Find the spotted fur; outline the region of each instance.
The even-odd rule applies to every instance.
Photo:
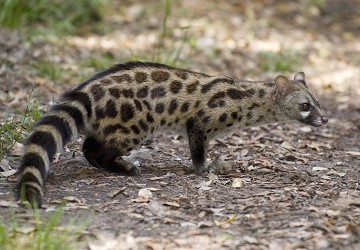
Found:
[[[57,104],[35,125],[31,134],[26,142],[25,152],[22,158],[18,188],[18,193],[35,205],[42,206],[43,186],[49,172],[50,165],[56,152],[61,152],[65,144],[77,138],[80,133],[86,135],[83,150],[84,155],[89,162],[96,167],[129,174],[139,174],[139,169],[121,158],[142,142],[148,135],[162,127],[169,127],[185,130],[188,135],[191,157],[197,174],[206,174],[205,162],[209,140],[228,128],[250,126],[279,121],[296,120],[309,125],[320,126],[328,121],[323,114],[317,100],[308,88],[304,73],[298,73],[293,82],[281,75],[271,82],[259,82],[244,81],[225,76],[213,76],[175,68],[155,63],[131,62],[124,64],[120,64],[98,74],[64,94]],[[302,103],[309,103],[309,110],[303,110],[308,107]]]

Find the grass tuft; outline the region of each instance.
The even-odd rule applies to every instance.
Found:
[[[0,123],[0,161],[5,155],[5,154],[11,150],[17,141],[18,143],[22,138],[27,135],[29,130],[31,129],[33,124],[41,118],[43,112],[41,110],[39,106],[39,102],[36,100],[32,100],[32,95],[34,90],[34,86],[31,92],[27,101],[27,106],[25,112],[17,112],[17,114],[12,116],[8,115],[8,116],[3,123]]]
[[[97,0],[86,0],[70,1],[54,0],[50,1],[46,0],[4,0],[0,2],[0,26],[1,26],[11,29],[15,29],[27,26],[31,32],[33,27],[44,27],[58,34],[69,33],[71,34],[76,32],[78,28],[101,20],[103,16],[105,7],[107,1]]]
[[[60,225],[63,218],[64,208],[59,208],[50,216],[45,216],[40,213],[40,210],[35,209],[27,222],[22,221],[23,219],[15,217],[14,213],[11,215],[8,223],[5,223],[4,219],[0,216],[0,249],[5,250],[11,250],[15,249],[20,250],[54,250],[58,249],[67,250],[77,249],[86,242],[82,238],[84,230],[86,226],[82,221],[79,225],[76,220],[71,220],[64,226]]]
[[[291,49],[283,49],[283,48],[279,50],[281,51],[276,52],[270,51],[265,51],[261,52],[258,54],[259,62],[259,66],[263,71],[278,72],[291,72],[298,68],[303,62],[303,58],[300,53],[299,51]]]

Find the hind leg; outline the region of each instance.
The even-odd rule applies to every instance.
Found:
[[[125,161],[122,157],[123,153],[119,149],[106,145],[106,143],[98,141],[98,140],[92,137],[87,137],[84,142],[82,150],[85,157],[89,163],[98,168],[103,168],[108,170],[112,172],[121,173],[131,175],[135,175],[140,173],[139,168],[129,162]]]

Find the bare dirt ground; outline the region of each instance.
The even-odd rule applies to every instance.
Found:
[[[360,1],[327,1],[326,7],[317,7],[308,1],[239,1],[188,1],[174,4],[168,24],[173,27],[191,26],[188,31],[194,42],[186,44],[179,60],[187,61],[187,69],[213,74],[224,73],[247,79],[272,79],[279,73],[292,77],[298,71],[304,71],[329,117],[329,123],[319,129],[296,124],[277,124],[235,131],[233,135],[214,140],[211,144],[209,158],[226,168],[202,178],[193,174],[186,138],[170,133],[159,133],[145,143],[130,156],[141,165],[142,175],[133,177],[119,176],[91,167],[81,154],[81,139],[68,145],[64,153],[57,159],[46,185],[44,216],[51,214],[55,207],[66,201],[64,222],[75,217],[79,222],[88,221],[84,234],[93,236],[83,249],[360,249],[360,192],[359,188],[360,170]],[[72,71],[94,72],[93,68],[79,66],[79,62],[105,52],[110,53],[121,61],[131,58],[134,52],[143,55],[153,50],[161,23],[159,6],[150,1],[138,1],[115,7],[122,11],[107,17],[104,24],[112,28],[112,32],[69,37],[59,42],[44,40],[25,42],[19,33],[0,31],[0,53],[14,64],[0,70],[0,87],[5,90],[0,96],[2,119],[13,109],[23,110],[34,83],[39,83],[33,94],[44,109],[65,90],[76,84],[71,74],[65,73],[60,81],[50,81],[33,71],[33,62],[45,58]],[[291,72],[266,72],[261,65],[263,51],[279,52],[285,49],[299,51],[293,63],[298,66]],[[17,206],[13,196],[15,175],[0,178],[0,203],[2,215],[12,211],[25,218],[29,212]],[[17,168],[20,159],[10,152],[1,163],[8,163],[13,170]],[[181,29],[176,29],[169,40],[181,40],[183,34]]]

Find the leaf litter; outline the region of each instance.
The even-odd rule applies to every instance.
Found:
[[[88,249],[207,249],[302,249],[359,249],[360,205],[359,174],[360,158],[358,116],[359,98],[355,93],[359,86],[354,86],[360,80],[354,75],[346,75],[342,84],[335,84],[339,76],[336,72],[345,71],[344,64],[355,72],[359,65],[354,65],[346,55],[353,46],[351,41],[344,40],[341,47],[332,43],[312,26],[307,30],[298,29],[301,39],[297,38],[296,32],[284,36],[268,26],[263,27],[261,20],[273,18],[275,7],[271,6],[264,7],[259,1],[252,1],[252,6],[257,10],[253,14],[259,13],[259,24],[250,23],[251,18],[242,18],[238,13],[249,15],[249,8],[239,3],[223,2],[221,8],[213,8],[216,1],[208,1],[203,5],[211,15],[198,13],[204,20],[192,19],[192,24],[201,30],[197,54],[188,64],[189,69],[207,72],[224,72],[256,79],[271,78],[276,73],[262,73],[254,63],[258,60],[254,52],[259,43],[272,44],[274,36],[289,44],[304,45],[296,42],[315,36],[321,42],[321,50],[332,51],[322,58],[316,43],[302,47],[311,60],[321,63],[306,65],[304,71],[312,72],[310,77],[314,82],[328,84],[322,90],[321,101],[329,113],[330,118],[328,126],[319,129],[301,125],[271,125],[234,131],[231,137],[224,137],[211,141],[209,148],[209,166],[213,171],[206,177],[194,176],[185,137],[166,132],[157,135],[145,143],[128,158],[143,170],[141,176],[131,177],[118,176],[92,167],[83,159],[81,152],[81,140],[68,145],[64,153],[57,155],[45,190],[45,213],[52,213],[57,205],[65,204],[64,218],[71,218],[78,215],[90,216],[93,220],[88,229],[97,239],[88,243]],[[28,97],[34,81],[40,83],[35,94],[41,103],[52,103],[53,94],[57,96],[70,86],[50,82],[42,76],[34,76],[25,61],[31,61],[33,54],[44,54],[48,50],[58,53],[69,66],[74,59],[65,55],[78,55],[77,61],[94,52],[74,46],[58,47],[52,45],[30,48],[27,52],[19,39],[9,46],[6,32],[1,30],[0,42],[6,50],[0,50],[1,58],[8,58],[16,67],[1,66],[1,79],[7,89],[0,92],[1,112],[15,106],[19,109],[26,107]],[[16,170],[19,162],[10,157],[1,162],[0,205],[4,214],[9,214],[11,209],[21,209],[13,199],[12,188],[16,181],[16,173],[7,171]],[[141,29],[134,16],[143,13],[141,4],[132,4],[123,16],[117,16],[113,21],[123,27],[122,32],[132,31],[126,35],[132,45],[136,46],[135,30]],[[283,25],[283,30],[290,29],[288,22],[308,22],[312,17],[304,17],[306,11],[299,13],[301,17],[283,22],[281,12],[272,25]],[[219,54],[213,62],[209,63],[209,53],[203,44],[205,40],[214,45]],[[262,35],[254,34],[257,38],[248,42],[234,35],[251,33],[255,24]],[[211,29],[221,30],[220,39],[200,22],[212,23]],[[230,25],[223,29],[223,12],[229,13]],[[274,5],[286,10],[296,4],[279,2]],[[144,29],[140,31],[145,39],[153,35],[153,30]],[[15,144],[12,157],[21,154],[21,144]],[[191,7],[200,3],[193,1],[184,1],[186,6]],[[119,51],[112,51],[120,58],[125,53],[122,47]],[[18,229],[31,233],[31,227],[25,226]],[[240,46],[230,47],[235,40]],[[185,17],[180,17],[181,22],[188,22]],[[195,11],[205,11],[200,8],[191,8]],[[247,55],[245,60],[237,55]],[[233,37],[224,43],[225,37]]]

